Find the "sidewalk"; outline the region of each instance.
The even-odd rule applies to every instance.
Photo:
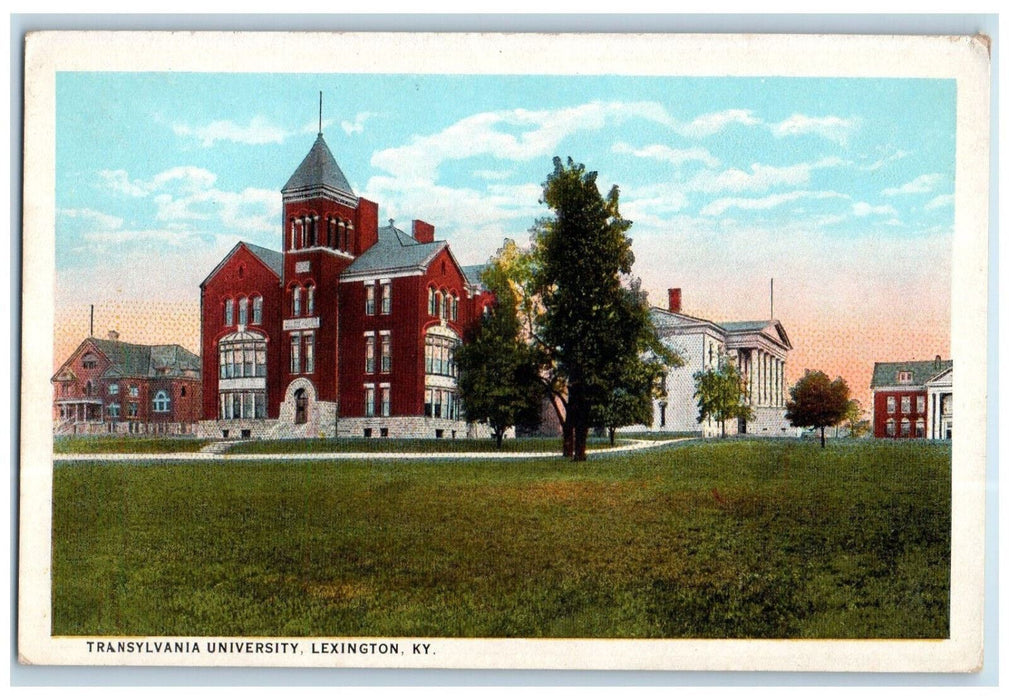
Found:
[[[208,451],[206,447],[200,452],[172,453],[72,453],[54,454],[54,461],[63,462],[99,461],[104,462],[129,461],[210,461],[290,460],[313,461],[352,460],[400,460],[487,459],[506,460],[562,457],[558,452],[505,452],[487,451],[465,452],[413,452],[409,453],[381,452],[296,453],[248,454],[224,454]],[[589,450],[588,456],[634,451],[667,445],[691,439],[686,437],[660,441],[632,440],[626,445]],[[213,443],[214,446],[235,443]]]

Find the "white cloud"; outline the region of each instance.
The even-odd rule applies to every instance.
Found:
[[[216,221],[223,229],[235,231],[256,231],[267,232],[276,231],[280,220],[281,206],[276,193],[270,190],[251,188],[238,192],[233,192],[211,189],[188,193],[181,196],[162,194],[154,198],[157,205],[157,220],[165,222]]]
[[[176,135],[198,139],[203,147],[210,147],[219,141],[225,141],[244,144],[257,145],[272,143],[281,143],[292,134],[261,116],[253,116],[247,125],[238,124],[230,120],[218,120],[203,126],[192,127],[186,124],[175,124],[171,127]]]
[[[770,125],[771,131],[776,137],[780,137],[810,134],[815,134],[832,141],[844,144],[851,133],[857,126],[857,121],[836,116],[812,117],[797,113],[780,122]]]
[[[120,217],[103,213],[92,209],[86,208],[82,209],[60,209],[56,212],[60,218],[69,219],[78,221],[87,226],[108,229],[118,229],[124,223],[124,219]]]
[[[211,188],[217,180],[217,175],[203,168],[188,166],[177,166],[157,174],[145,187],[151,192],[174,188],[180,191],[195,193]]]
[[[862,170],[874,171],[879,169],[888,164],[902,159],[912,154],[910,151],[899,150],[885,157],[880,159],[869,165],[863,166]]]
[[[782,167],[757,164],[750,165],[750,170],[746,171],[734,168],[717,173],[707,172],[698,174],[689,185],[690,189],[707,192],[719,192],[764,191],[775,186],[795,186],[804,184],[809,181],[812,168],[811,164],[800,164]]]
[[[939,208],[950,206],[954,205],[954,197],[952,194],[938,195],[926,204],[924,208],[929,210]]]
[[[555,154],[557,147],[567,136],[582,131],[600,130],[608,123],[637,118],[668,124],[672,122],[662,106],[655,103],[593,102],[575,106],[553,110],[533,110],[519,109],[479,113],[466,117],[435,134],[414,137],[408,145],[376,151],[371,160],[372,165],[409,181],[433,180],[440,164],[447,160],[460,160],[477,156],[489,156],[504,160],[524,161]]]
[[[755,126],[761,124],[761,120],[754,116],[751,110],[739,109],[730,109],[698,116],[690,122],[677,124],[674,128],[676,132],[686,137],[695,139],[704,138],[720,132],[730,125],[737,124],[744,126]]]
[[[922,175],[907,183],[898,187],[887,188],[882,191],[883,196],[893,196],[913,194],[922,194],[932,192],[943,180],[943,176],[936,173]]]
[[[784,193],[773,194],[762,198],[724,198],[713,201],[704,207],[700,212],[702,216],[720,216],[729,209],[756,210],[768,210],[790,202],[806,199],[821,199],[840,198],[845,199],[849,197],[841,193],[828,191],[795,191]]]
[[[683,149],[675,149],[662,144],[653,144],[637,149],[624,142],[616,142],[611,149],[614,153],[629,154],[639,158],[646,158],[679,165],[694,161],[701,162],[710,167],[718,167],[719,161],[706,149],[698,147]]]
[[[117,193],[135,197],[142,197],[147,195],[150,191],[139,181],[130,181],[128,174],[125,170],[101,170],[98,174],[101,179],[109,190]]]
[[[857,202],[852,205],[852,212],[856,217],[879,216],[884,216],[897,217],[898,213],[892,205],[879,205],[875,206],[865,202]]]
[[[364,128],[364,123],[375,114],[371,112],[360,112],[356,114],[353,122],[347,120],[341,121],[341,127],[346,134],[350,135],[363,132]]]

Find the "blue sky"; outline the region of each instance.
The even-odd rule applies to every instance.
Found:
[[[623,214],[631,219],[638,274],[658,305],[667,287],[683,286],[685,311],[722,320],[766,317],[768,280],[776,279],[775,315],[801,329],[819,327],[839,316],[873,329],[943,324],[948,348],[949,250],[952,237],[955,154],[955,83],[951,80],[381,75],[280,75],[137,73],[60,73],[57,82],[56,241],[57,307],[145,299],[191,307],[198,304],[198,284],[238,239],[280,248],[280,188],[307,152],[318,128],[318,92],[322,90],[324,136],[356,192],[380,203],[380,220],[420,218],[433,223],[463,263],[483,262],[508,236],[523,242],[534,219],[546,212],[537,199],[554,155],[570,156],[599,172],[600,186],[620,185]],[[880,293],[921,295],[899,309],[867,309],[866,299]],[[884,359],[911,346],[875,349]],[[922,357],[949,350],[928,346]]]

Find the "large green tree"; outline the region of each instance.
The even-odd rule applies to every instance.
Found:
[[[632,223],[619,214],[619,189],[615,186],[603,197],[596,184],[596,174],[570,159],[566,162],[554,157],[554,169],[544,184],[542,201],[552,210],[552,215],[537,222],[533,230],[531,279],[538,302],[532,334],[542,351],[546,364],[544,375],[563,423],[564,453],[576,461],[585,460],[588,431],[602,409],[612,403],[628,365],[636,362],[648,349],[655,334],[640,296],[629,292],[625,286],[634,260],[627,232]]]
[[[537,426],[544,393],[534,348],[529,345],[523,335],[518,313],[518,298],[500,262],[496,260],[483,272],[482,281],[495,296],[495,304],[468,333],[463,345],[456,350],[454,358],[459,372],[458,386],[468,421],[488,423],[499,448],[507,428],[518,425]]]
[[[791,399],[786,404],[786,417],[795,427],[812,427],[820,430],[821,447],[825,447],[825,428],[839,423],[844,420],[850,409],[850,391],[844,379],[840,377],[831,380],[823,371],[808,371],[790,390]]]
[[[609,391],[602,402],[592,406],[592,425],[607,428],[610,444],[614,444],[616,428],[629,425],[650,424],[653,419],[653,400],[663,393],[662,380],[668,368],[682,366],[682,359],[673,353],[660,342],[652,326],[647,306],[647,298],[640,288],[640,282],[634,279],[625,291],[627,297],[627,310],[621,316],[626,319],[629,332],[640,334],[637,338],[628,338],[629,342],[643,351],[612,368],[615,373],[608,378]]]
[[[726,436],[726,422],[733,419],[750,419],[752,415],[744,380],[734,363],[727,358],[714,367],[695,373],[694,377],[696,390],[694,396],[698,403],[699,412],[697,422],[701,423],[710,418],[719,423],[722,437]]]

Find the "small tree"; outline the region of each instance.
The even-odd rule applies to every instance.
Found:
[[[522,337],[515,296],[502,274],[499,264],[493,263],[483,275],[484,282],[495,295],[496,301],[494,306],[469,333],[464,344],[455,351],[455,360],[459,373],[458,385],[468,421],[488,423],[500,449],[506,429],[516,425],[538,425],[543,389],[538,373],[538,364],[530,347]]]
[[[747,419],[752,418],[752,410],[749,405],[744,381],[734,363],[730,361],[723,361],[717,367],[695,373],[694,377],[696,389],[694,397],[698,402],[699,415],[696,422],[701,423],[710,418],[720,424],[722,438],[726,435],[725,421],[738,418]]]
[[[868,433],[870,426],[869,421],[863,418],[863,411],[860,402],[856,399],[851,399],[848,403],[843,419],[849,431],[849,436],[853,438],[858,438]]]
[[[850,410],[849,403],[850,391],[844,379],[839,377],[831,381],[825,373],[818,371],[808,371],[790,390],[791,400],[786,403],[786,417],[795,427],[812,427],[820,430],[821,447],[825,447],[825,428],[839,423],[845,419],[846,413]]]

